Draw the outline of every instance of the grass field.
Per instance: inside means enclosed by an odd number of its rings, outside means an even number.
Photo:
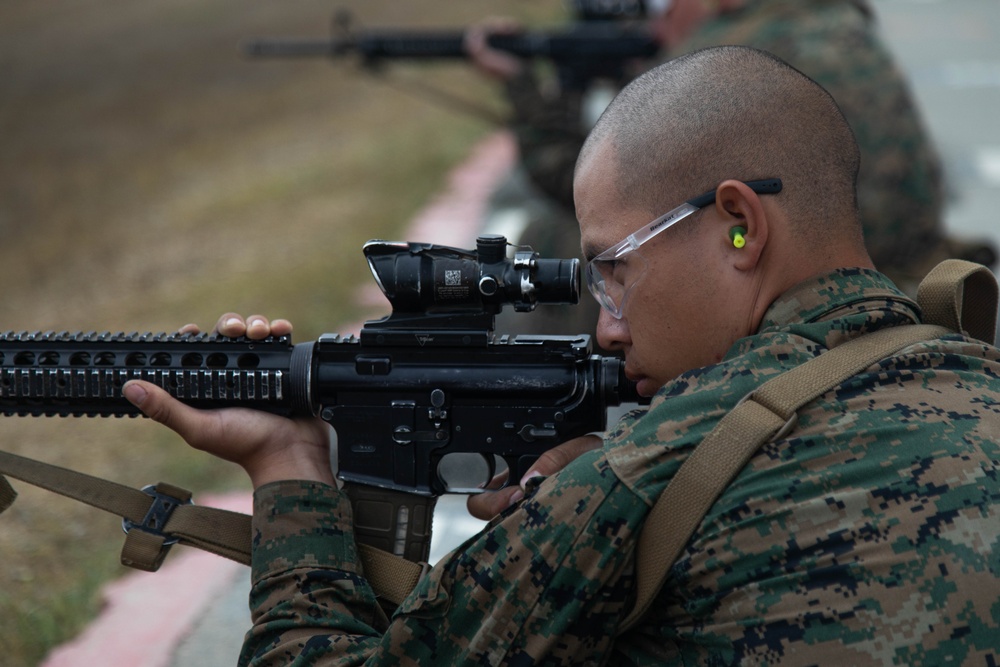
[[[208,327],[226,310],[286,317],[296,324],[296,340],[309,340],[363,316],[353,292],[371,279],[359,247],[368,238],[396,238],[413,213],[440,187],[443,175],[493,128],[489,123],[399,92],[347,61],[248,61],[236,47],[242,39],[266,35],[326,37],[334,6],[327,2],[247,0],[149,0],[142,2],[8,0],[0,5],[0,256],[5,289],[0,304],[0,330],[171,331],[190,321]],[[21,497],[0,519],[0,655],[5,666],[36,665],[53,645],[75,634],[97,612],[99,584],[124,572],[117,560],[122,538],[117,518],[14,481]],[[136,487],[163,479],[198,492],[248,487],[240,471],[192,451],[174,435],[143,420],[31,419],[0,419],[0,447]],[[433,0],[342,2],[366,25],[457,26],[493,13],[512,14],[528,21],[556,15],[562,5],[511,0]],[[390,66],[388,77],[436,86],[503,112],[497,91],[460,64]]]

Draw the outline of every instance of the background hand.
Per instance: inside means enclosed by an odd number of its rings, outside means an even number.
[[[478,24],[473,25],[466,30],[464,42],[465,49],[473,64],[482,72],[491,77],[503,80],[509,80],[520,74],[525,69],[525,64],[522,59],[507,52],[491,47],[488,42],[490,36],[496,34],[508,35],[517,33],[522,31],[522,27],[516,21],[506,18],[491,17]]]

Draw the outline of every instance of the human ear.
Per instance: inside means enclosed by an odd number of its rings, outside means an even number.
[[[720,184],[716,191],[715,208],[725,232],[723,239],[727,247],[728,256],[738,270],[749,271],[756,267],[759,262],[768,238],[768,219],[758,195],[746,184],[737,180],[727,180]]]

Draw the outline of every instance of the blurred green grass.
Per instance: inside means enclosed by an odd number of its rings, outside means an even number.
[[[356,289],[372,280],[359,248],[369,238],[399,238],[408,222],[474,144],[495,129],[489,123],[386,87],[351,61],[248,61],[237,52],[241,40],[262,36],[327,36],[333,5],[315,0],[278,3],[265,0],[154,0],[126,5],[99,0],[40,3],[30,0],[10,0],[0,5],[0,261],[3,271],[0,330],[78,330],[171,331],[190,321],[209,328],[223,311],[256,312],[292,319],[301,342],[369,316],[355,300]],[[117,562],[122,539],[118,518],[14,481],[21,498],[0,519],[0,653],[4,666],[36,665],[53,646],[76,634],[99,611],[99,585],[126,572]],[[241,470],[193,451],[171,433],[142,420],[35,419],[0,419],[0,447],[136,487],[163,479],[197,492],[249,489]],[[369,26],[460,26],[489,14],[509,14],[530,22],[558,15],[561,5],[510,0],[430,1],[355,0],[340,2]],[[386,75],[432,85],[503,113],[498,91],[461,64],[391,66]]]

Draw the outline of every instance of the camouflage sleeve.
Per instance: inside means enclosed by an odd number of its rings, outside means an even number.
[[[648,506],[618,480],[602,455],[595,451],[537,486],[521,502],[436,565],[394,615],[387,628],[378,626],[373,593],[357,568],[347,500],[329,486],[288,481],[263,487],[255,493],[252,607],[254,625],[246,640],[240,665],[314,664],[331,665],[425,665],[604,664],[612,650],[617,623],[628,609],[632,585],[632,545]]]
[[[437,564],[395,616],[389,631],[391,639],[380,647],[387,656],[406,656],[412,664],[442,666],[473,665],[605,665],[611,652],[618,623],[628,609],[632,585],[632,556],[637,530],[649,507],[619,481],[600,452],[593,452],[574,461],[558,475],[545,480],[521,502]]]
[[[263,485],[254,494],[251,607],[253,627],[246,637],[239,664],[256,666],[287,664],[356,664],[379,642],[381,633],[377,627],[378,610],[373,592],[361,574],[351,531],[351,515],[347,497],[325,484],[289,481]]]

